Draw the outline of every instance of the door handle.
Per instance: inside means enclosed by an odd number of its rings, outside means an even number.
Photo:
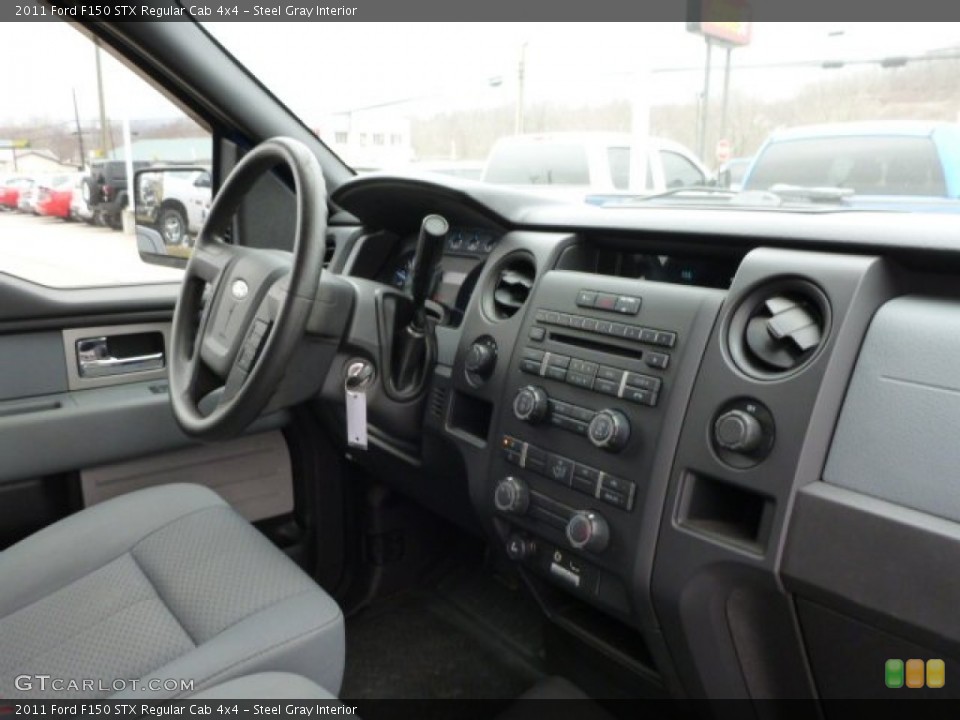
[[[161,352],[125,357],[115,357],[109,352],[107,337],[85,338],[77,342],[77,352],[78,370],[81,377],[91,378],[104,377],[130,373],[162,369],[164,365],[164,356]]]

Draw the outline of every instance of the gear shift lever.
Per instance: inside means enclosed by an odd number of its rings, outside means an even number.
[[[426,328],[425,304],[431,288],[436,260],[442,251],[444,241],[449,229],[448,222],[441,215],[431,214],[423,219],[420,230],[411,272],[411,291],[414,314],[411,325],[414,330],[421,332]]]
[[[434,276],[434,269],[449,229],[448,222],[440,215],[433,214],[425,217],[422,222],[411,273],[410,285],[411,301],[406,310],[390,314],[390,319],[384,318],[386,337],[391,339],[386,353],[387,367],[384,375],[386,392],[396,401],[410,401],[421,396],[432,371],[436,358],[436,339],[425,309]]]

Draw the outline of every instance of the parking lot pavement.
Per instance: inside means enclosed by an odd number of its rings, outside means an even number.
[[[61,219],[0,211],[0,272],[28,280],[42,285],[63,288],[170,282],[178,282],[182,276],[182,270],[145,264],[138,255],[135,237],[103,227],[94,227],[82,222],[68,222]]]

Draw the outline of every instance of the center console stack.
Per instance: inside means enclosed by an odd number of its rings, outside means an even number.
[[[508,555],[535,575],[608,612],[636,623],[636,566],[646,530],[653,532],[647,551],[650,561],[679,427],[705,344],[725,293],[719,290],[567,271],[546,272],[530,300],[507,372],[490,439],[493,444],[484,507]]]

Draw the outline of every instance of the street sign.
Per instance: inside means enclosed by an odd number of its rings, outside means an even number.
[[[715,152],[716,161],[721,164],[727,162],[731,156],[731,144],[729,140],[724,138],[717,141]]]
[[[691,32],[703,35],[711,42],[729,47],[749,45],[752,34],[752,8],[748,0],[688,0],[688,16],[687,29]]]

